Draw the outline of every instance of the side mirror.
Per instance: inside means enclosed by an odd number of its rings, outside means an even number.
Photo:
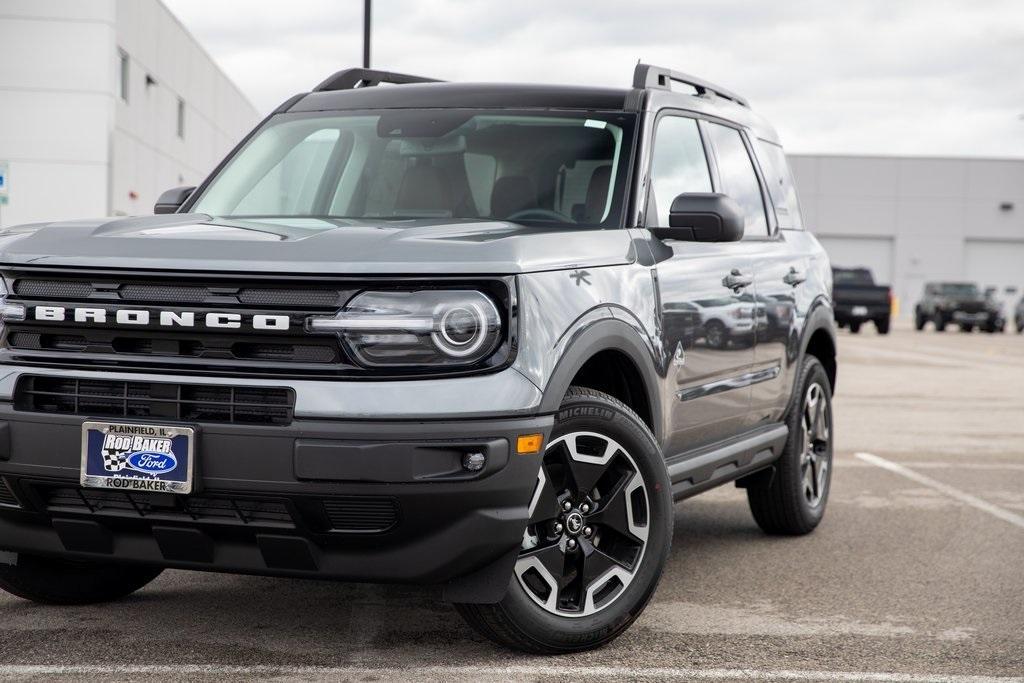
[[[155,204],[154,209],[154,214],[167,214],[176,213],[185,202],[191,195],[196,188],[193,186],[184,186],[171,189],[162,193]]]
[[[669,214],[669,228],[661,227],[651,228],[651,232],[658,238],[702,242],[732,242],[742,240],[745,220],[743,209],[732,198],[720,193],[686,193],[676,197],[672,203]]]

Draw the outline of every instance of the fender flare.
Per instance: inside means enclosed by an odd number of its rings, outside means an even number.
[[[813,303],[804,325],[799,348],[799,355],[797,359],[797,367],[801,366],[807,354],[810,341],[817,332],[823,331],[827,334],[834,352],[837,348],[837,340],[833,310],[831,305],[826,301],[820,298]],[[794,373],[794,382],[789,395],[794,395],[796,391],[795,383],[798,378],[799,373]],[[836,381],[838,377],[838,369],[837,366],[832,388],[834,394]]]
[[[572,339],[559,359],[544,388],[540,408],[540,413],[553,413],[557,411],[576,374],[591,357],[602,351],[618,351],[631,361],[640,374],[651,411],[655,435],[658,443],[662,443],[662,402],[658,388],[662,380],[659,376],[657,356],[652,345],[633,324],[619,318],[603,318],[571,333]]]

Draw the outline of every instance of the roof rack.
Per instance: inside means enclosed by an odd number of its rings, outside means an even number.
[[[654,88],[671,90],[671,81],[679,82],[693,87],[700,96],[710,92],[719,97],[749,108],[749,104],[746,99],[724,88],[699,78],[658,66],[643,64],[637,64],[634,71],[633,87],[639,89]]]
[[[376,86],[382,83],[401,84],[439,82],[439,79],[423,77],[413,75],[360,68],[351,68],[336,72],[314,88],[313,92],[344,90]]]

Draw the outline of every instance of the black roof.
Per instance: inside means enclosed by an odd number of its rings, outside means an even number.
[[[291,112],[402,108],[521,108],[525,109],[542,108],[616,111],[638,111],[640,104],[640,90],[532,84],[464,83],[433,82],[312,92],[294,102],[287,110]]]

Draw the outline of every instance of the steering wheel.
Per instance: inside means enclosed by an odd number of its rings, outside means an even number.
[[[573,220],[555,211],[542,208],[529,208],[514,213],[508,216],[506,220],[514,221],[523,219],[548,220],[552,220],[563,223],[574,223]]]

